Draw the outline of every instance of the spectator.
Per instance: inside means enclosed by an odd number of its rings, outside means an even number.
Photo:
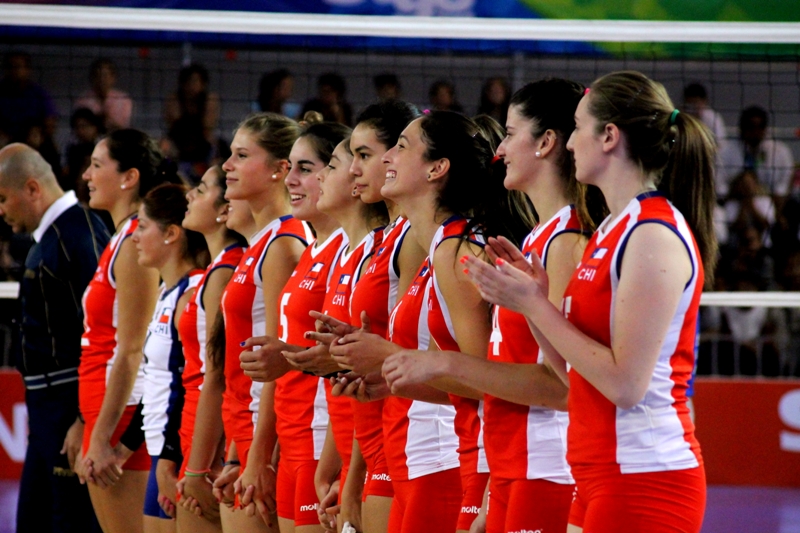
[[[0,212],[15,232],[31,233],[35,242],[28,255],[20,292],[22,307],[22,356],[17,365],[24,378],[29,426],[29,441],[21,480],[17,516],[17,531],[83,532],[100,530],[85,486],[81,486],[72,468],[80,450],[83,433],[83,423],[78,408],[78,367],[83,329],[82,294],[95,272],[99,257],[109,238],[102,221],[77,203],[74,193],[61,190],[50,167],[38,153],[24,144],[11,144],[0,151]]]
[[[754,171],[760,184],[766,192],[775,198],[777,203],[789,194],[794,164],[790,150],[786,144],[780,141],[766,138],[768,122],[767,112],[762,107],[752,106],[743,111],[740,118],[740,140],[728,142],[721,148],[719,166],[717,174],[717,194],[722,197],[727,196],[732,180],[744,170]]]
[[[322,75],[318,79],[318,96],[306,102],[302,110],[301,116],[303,116],[309,111],[315,111],[322,114],[324,121],[333,122],[337,122],[349,126],[352,121],[352,109],[349,103],[345,100],[346,86],[344,79],[336,73],[327,73]]]
[[[694,82],[688,85],[684,88],[683,99],[683,111],[689,113],[702,121],[711,131],[714,135],[719,147],[723,145],[727,137],[726,126],[721,115],[710,107],[706,89],[702,84]]]
[[[506,123],[508,109],[511,96],[511,89],[507,80],[502,77],[494,77],[486,80],[482,88],[478,113],[490,116],[499,122],[501,125]]]
[[[220,103],[217,93],[209,92],[209,75],[207,70],[199,64],[190,64],[180,70],[178,80],[178,90],[169,97],[165,103],[164,114],[167,130],[168,143],[163,150],[169,157],[178,161],[180,171],[195,184],[209,167],[214,157],[214,152],[217,147],[216,131],[218,127]]]
[[[92,152],[103,131],[102,119],[86,108],[80,108],[74,111],[70,119],[70,125],[72,133],[72,138],[66,148],[62,176],[59,181],[63,190],[75,190],[79,200],[83,205],[88,205],[89,198],[87,182],[81,178],[90,163]]]
[[[111,131],[130,127],[133,104],[127,93],[114,88],[117,80],[116,66],[109,58],[101,58],[94,61],[90,68],[90,80],[91,88],[81,96],[75,104],[74,109],[87,108],[101,118],[106,131]]]
[[[58,114],[50,95],[39,85],[32,81],[32,60],[29,54],[19,51],[12,51],[6,55],[3,62],[4,76],[0,83],[0,146],[13,142],[24,141],[32,128],[38,128],[41,135],[52,140],[57,126]]]
[[[455,87],[451,82],[444,80],[440,80],[435,82],[430,86],[428,95],[430,104],[432,110],[452,111],[456,112],[463,113],[463,107],[456,101]]]
[[[299,104],[289,101],[292,97],[294,85],[294,79],[289,70],[282,68],[264,74],[260,80],[258,98],[258,107],[257,111],[278,113],[293,118],[299,115],[300,108]]]
[[[373,79],[374,87],[378,101],[382,103],[391,100],[397,100],[401,98],[401,86],[399,80],[395,74],[389,73],[385,73],[377,75]]]
[[[39,124],[32,124],[27,127],[21,141],[37,151],[38,151],[51,167],[53,172],[57,176],[61,174],[61,164],[59,152],[52,137],[46,134],[46,126]]]
[[[755,172],[747,169],[734,179],[730,187],[729,195],[724,205],[727,223],[731,234],[736,235],[744,235],[751,229],[755,231],[762,245],[767,248],[771,248],[771,230],[776,220],[776,211],[773,198],[766,193],[758,182]]]

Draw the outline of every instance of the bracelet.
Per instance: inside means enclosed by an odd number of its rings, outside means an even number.
[[[240,466],[241,464],[242,463],[238,460],[234,459],[233,460],[229,460],[224,462],[223,465],[223,467],[228,466]]]
[[[205,477],[210,473],[210,469],[198,470],[193,470],[186,468],[184,471],[185,476],[190,477]]]

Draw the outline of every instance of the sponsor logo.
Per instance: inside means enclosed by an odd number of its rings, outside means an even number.
[[[371,477],[372,480],[379,481],[391,482],[392,481],[390,476],[386,473],[381,473],[379,474],[373,474]]]
[[[301,505],[299,509],[300,512],[316,511],[318,507],[318,503],[313,503],[315,504],[307,505]]]
[[[480,507],[476,506],[463,506],[461,509],[461,513],[464,514],[478,514],[480,511]]]
[[[525,529],[521,529],[523,530],[512,531],[508,533],[543,533],[543,530],[541,529],[531,530]]]

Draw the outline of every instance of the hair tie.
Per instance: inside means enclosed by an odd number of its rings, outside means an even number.
[[[669,122],[670,126],[674,125],[676,120],[677,115],[679,114],[679,110],[677,108],[673,110],[670,116]]]
[[[589,88],[591,87],[586,87],[584,91],[584,95],[588,95],[589,94],[591,89]]]
[[[491,160],[491,164],[493,165],[502,159],[499,155],[494,155],[492,159]]]

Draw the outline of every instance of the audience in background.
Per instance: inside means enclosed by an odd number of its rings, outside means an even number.
[[[219,125],[220,101],[218,94],[209,91],[209,75],[207,70],[199,64],[190,64],[180,70],[178,77],[178,90],[167,98],[164,107],[164,118],[167,131],[167,143],[162,148],[166,155],[178,162],[179,171],[192,182],[196,183],[213,162],[217,145],[217,130]]]
[[[26,142],[32,135],[40,135],[45,139],[52,141],[58,121],[58,112],[49,93],[41,86],[32,80],[32,58],[28,53],[20,51],[11,51],[4,56],[3,65],[4,75],[0,83],[0,147],[12,142]]]
[[[71,137],[65,149],[63,160],[64,164],[62,174],[58,181],[65,191],[74,190],[81,204],[88,205],[89,200],[88,187],[82,176],[91,161],[91,155],[95,145],[104,132],[102,118],[93,113],[89,108],[78,108],[73,113],[70,119]]]
[[[502,77],[492,77],[485,81],[481,91],[480,102],[477,113],[490,116],[496,120],[501,124],[505,124],[509,105],[511,97],[511,88],[506,78]]]
[[[258,107],[253,111],[271,112],[281,114],[291,118],[298,116],[300,109],[299,104],[290,101],[294,90],[294,77],[288,69],[281,68],[265,73],[261,78],[259,85],[258,98],[257,103]]]
[[[727,196],[734,178],[746,169],[756,173],[758,182],[766,194],[773,196],[778,201],[788,195],[794,168],[794,161],[789,147],[783,142],[767,137],[768,116],[766,110],[758,106],[750,106],[741,113],[739,124],[740,134],[739,139],[728,142],[721,147],[719,155],[719,167],[717,171],[717,194],[721,197]]]
[[[450,111],[463,113],[463,107],[457,100],[455,86],[450,81],[444,80],[440,80],[435,82],[430,86],[428,94],[430,107],[431,111],[437,110],[442,111]]]
[[[377,98],[379,102],[383,102],[400,99],[402,94],[400,81],[396,75],[391,73],[383,73],[373,77],[373,82]]]
[[[323,121],[334,122],[350,126],[352,122],[352,110],[351,105],[345,100],[346,86],[344,78],[338,74],[334,73],[327,73],[320,76],[317,83],[318,95],[305,103],[300,116],[304,116],[308,111],[315,111],[320,113],[323,117]]]
[[[698,118],[712,131],[719,146],[721,146],[727,137],[725,122],[720,114],[710,107],[707,92],[703,85],[695,82],[688,85],[684,88],[683,99],[683,111],[688,113]]]
[[[102,119],[105,130],[109,131],[130,127],[133,107],[133,102],[127,93],[115,88],[117,80],[117,73],[115,65],[111,59],[105,58],[99,58],[93,62],[90,68],[90,89],[81,96],[74,105],[74,109],[86,108]]]

